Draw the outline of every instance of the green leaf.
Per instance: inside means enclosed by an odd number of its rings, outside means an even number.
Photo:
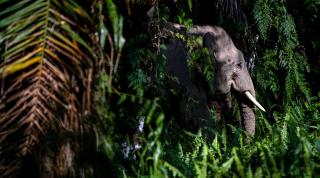
[[[188,4],[190,12],[192,12],[192,0],[188,0]]]
[[[219,170],[221,173],[226,174],[228,172],[229,172],[230,169],[234,161],[234,157],[231,157],[228,161],[224,162]]]
[[[245,174],[244,168],[237,154],[236,148],[232,148],[233,158],[234,158],[237,170],[241,177],[244,178],[246,177]]]

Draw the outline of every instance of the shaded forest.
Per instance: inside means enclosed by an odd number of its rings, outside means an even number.
[[[320,172],[320,14],[320,0],[291,1],[287,0],[96,0],[0,0],[0,176],[4,178],[32,177],[37,178],[171,177],[320,177]],[[248,92],[261,106],[246,98]],[[230,63],[236,67],[229,70],[223,67]],[[240,78],[242,69],[248,79]],[[233,82],[222,85],[231,77]],[[238,83],[245,83],[240,88]]]

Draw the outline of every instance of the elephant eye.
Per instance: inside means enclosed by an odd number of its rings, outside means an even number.
[[[242,63],[238,63],[237,65],[236,63],[237,68],[241,69],[242,67]]]

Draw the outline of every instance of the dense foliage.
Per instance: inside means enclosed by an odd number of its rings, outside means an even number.
[[[320,2],[316,0],[307,0],[299,2],[266,0],[246,1],[219,0],[213,1],[195,1],[189,0],[167,1],[126,1],[98,0],[81,2],[56,0],[16,1],[0,0],[0,102],[0,171],[10,175],[29,163],[20,157],[35,154],[43,138],[52,138],[42,136],[56,129],[79,133],[79,128],[94,128],[88,132],[95,148],[84,154],[94,155],[97,151],[100,157],[109,161],[101,163],[100,167],[108,167],[109,175],[84,173],[80,176],[88,177],[164,177],[320,177],[320,85],[318,77],[320,73],[320,41],[319,28],[315,25],[320,23]],[[206,91],[212,96],[214,80],[214,70],[207,49],[198,48],[202,40],[198,38],[186,38],[178,34],[162,34],[159,29],[162,22],[168,21],[184,24],[189,27],[195,24],[219,25],[225,28],[234,41],[237,47],[243,51],[255,85],[258,100],[267,108],[266,114],[256,110],[257,127],[255,136],[251,137],[235,125],[227,125],[217,119],[215,108],[211,106],[211,121],[197,133],[190,132],[179,126],[172,113],[175,108],[167,108],[169,102],[163,92],[167,87],[168,81],[175,80],[165,74],[164,69],[167,60],[161,51],[166,49],[165,41],[174,38],[184,41],[188,50],[188,73],[198,73],[207,84]],[[146,15],[152,7],[154,11],[152,17]],[[239,116],[238,108],[234,108],[234,115]],[[179,91],[170,90],[172,95],[176,95]],[[9,164],[12,159],[20,165]],[[4,166],[8,166],[11,170],[3,170]],[[30,112],[37,110],[37,116]],[[22,106],[23,109],[10,110]]]
[[[212,118],[215,127],[210,129],[214,134],[214,139],[208,139],[203,133],[193,134],[182,130],[170,122],[163,125],[159,140],[150,139],[149,135],[145,135],[143,151],[137,153],[140,164],[125,168],[125,176],[176,177],[313,177],[319,176],[319,142],[319,90],[313,86],[315,79],[305,77],[309,75],[317,75],[319,67],[310,65],[316,60],[314,54],[308,54],[309,50],[319,55],[319,46],[315,37],[309,37],[313,44],[312,49],[304,49],[310,44],[300,38],[305,38],[304,33],[310,26],[297,26],[309,23],[311,17],[314,22],[320,22],[316,12],[319,7],[319,2],[305,1],[299,8],[297,4],[283,1],[257,1],[244,3],[245,11],[239,10],[240,6],[227,1],[218,1],[218,7],[224,5],[216,19],[216,23],[221,25],[228,29],[239,26],[238,30],[230,30],[240,48],[245,50],[252,76],[256,86],[259,100],[269,108],[267,114],[257,112],[258,129],[255,136],[252,140],[236,127],[229,125],[224,128],[216,119],[213,107]],[[129,76],[129,88],[140,94],[139,90],[148,91],[150,85],[162,86],[160,78],[147,79],[154,72],[150,71],[149,64],[158,70],[157,63],[162,63],[163,59],[155,58],[149,47],[145,46],[147,37],[143,33],[135,32],[133,40],[128,39],[128,48],[129,54],[136,51],[129,59],[141,65],[132,65],[132,72]],[[171,20],[189,26],[193,24],[193,14],[188,10],[193,8],[189,2],[178,2],[179,9],[175,9],[163,3],[156,3],[156,22]],[[208,55],[205,49],[201,51],[195,47],[198,39],[188,39],[189,53],[188,65],[190,73],[198,67],[211,88],[213,76],[210,60],[206,62]],[[298,10],[303,10],[309,16],[302,19],[296,14]],[[246,12],[247,22],[239,14]],[[231,15],[234,20],[225,22]],[[157,41],[153,41],[153,46],[158,47]],[[149,147],[149,143],[157,143],[153,147]],[[133,173],[127,172],[133,168]],[[241,29],[245,25],[247,30]],[[173,14],[174,9],[178,11]]]

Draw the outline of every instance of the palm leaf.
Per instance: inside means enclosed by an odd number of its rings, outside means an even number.
[[[2,177],[12,177],[19,173],[24,157],[30,154],[42,135],[49,129],[61,128],[75,132],[81,133],[83,120],[90,111],[92,81],[93,75],[93,67],[95,60],[93,51],[87,42],[90,38],[89,34],[92,23],[90,18],[86,11],[73,0],[28,0],[16,1],[0,0],[1,9],[0,14],[0,52],[4,51],[0,58],[0,173]]]

